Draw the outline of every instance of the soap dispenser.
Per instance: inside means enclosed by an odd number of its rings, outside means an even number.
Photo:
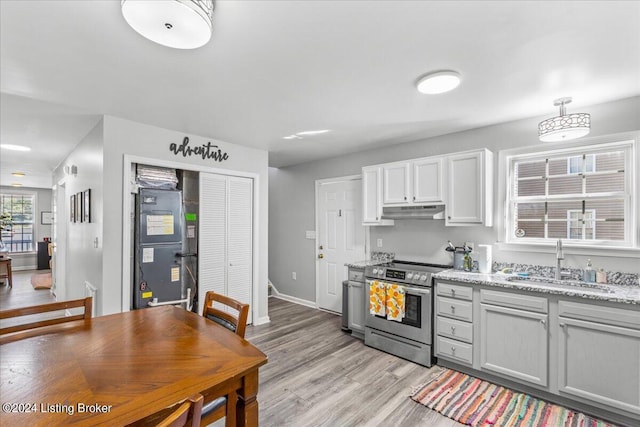
[[[595,271],[592,266],[591,260],[589,258],[587,261],[587,265],[583,273],[583,281],[586,282],[593,283],[596,281],[595,275],[596,277]]]

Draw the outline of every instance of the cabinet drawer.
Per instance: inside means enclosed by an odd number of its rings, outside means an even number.
[[[436,355],[463,362],[468,364],[472,364],[473,346],[470,344],[465,343],[438,336],[436,340]]]
[[[612,325],[636,329],[640,329],[640,312],[610,307],[578,303],[566,301],[559,301],[559,316],[584,320],[594,322],[604,323]]]
[[[436,334],[442,336],[467,342],[468,343],[472,343],[473,327],[473,323],[464,322],[453,319],[438,316],[436,320]]]
[[[548,300],[544,298],[527,295],[483,289],[480,292],[480,301],[484,303],[519,309],[543,313],[548,313]]]
[[[471,322],[473,320],[472,311],[472,301],[464,301],[438,296],[436,297],[436,314],[448,317]]]
[[[349,268],[348,273],[348,281],[364,282],[364,270],[359,270],[351,268]]]
[[[473,288],[469,286],[464,286],[456,285],[448,283],[438,282],[437,285],[437,295],[440,295],[452,298],[468,300],[472,300]]]

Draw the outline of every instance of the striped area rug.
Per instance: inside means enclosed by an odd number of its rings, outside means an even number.
[[[471,426],[530,427],[616,427],[611,424],[548,402],[490,383],[450,369],[446,369],[437,378],[424,385],[418,386],[410,398],[460,423]]]

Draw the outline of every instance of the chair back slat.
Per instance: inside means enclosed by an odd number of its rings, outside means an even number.
[[[208,291],[205,296],[204,306],[202,316],[207,317],[212,316],[218,318],[235,326],[235,330],[236,334],[244,338],[249,310],[249,304],[242,303],[227,296],[216,293],[212,291]],[[214,302],[216,302],[231,308],[238,312],[237,316],[214,307]]]
[[[66,316],[32,322],[6,327],[0,328],[0,335],[47,326],[78,320],[87,320],[92,318],[92,297],[88,297],[83,299],[64,301],[33,306],[12,309],[0,311],[0,319],[18,318],[23,316],[65,310],[72,308],[83,307],[83,313],[78,315]]]

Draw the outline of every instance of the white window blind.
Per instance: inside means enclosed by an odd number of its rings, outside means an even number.
[[[595,145],[516,155],[508,157],[509,179],[507,197],[507,242],[538,243],[561,239],[577,244],[592,245],[633,246],[633,210],[636,203],[633,199],[631,178],[634,174],[632,156],[633,142]]]

